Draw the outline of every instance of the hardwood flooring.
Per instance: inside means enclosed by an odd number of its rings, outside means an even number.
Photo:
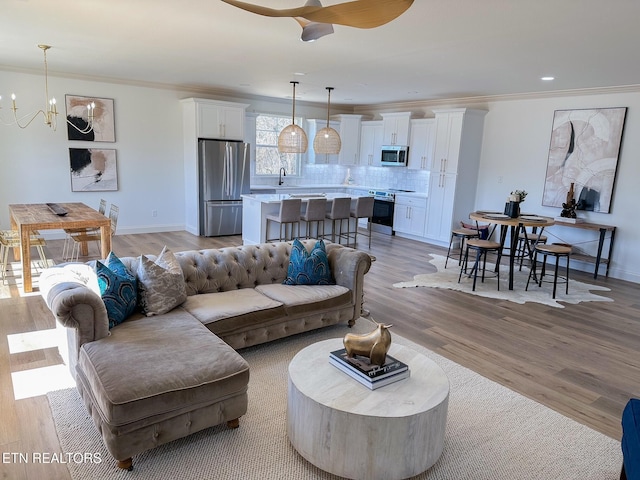
[[[434,269],[429,263],[430,253],[446,254],[442,248],[405,239],[374,233],[370,253],[377,257],[365,281],[365,306],[376,321],[393,324],[392,333],[404,336],[446,357],[615,439],[620,439],[620,413],[630,397],[640,397],[640,285],[600,276],[597,280],[582,272],[572,272],[573,278],[610,287],[612,292],[602,292],[615,302],[586,302],[560,309],[533,303],[519,304],[474,296],[445,289],[415,288],[395,289],[392,284]],[[69,479],[67,468],[61,464],[28,464],[7,458],[8,453],[61,452],[46,397],[42,395],[14,400],[14,376],[21,372],[60,364],[61,360],[56,350],[50,347],[18,352],[10,352],[9,336],[54,328],[54,319],[38,293],[24,295],[14,286],[9,289],[11,298],[0,298],[0,443],[4,457],[0,465],[0,478],[28,478]],[[136,256],[142,253],[158,253],[165,244],[175,251],[241,244],[240,237],[200,238],[184,232],[114,236],[113,249],[120,256]],[[59,241],[48,241],[47,252],[59,262],[63,243]],[[90,245],[90,253],[97,255],[96,245]]]

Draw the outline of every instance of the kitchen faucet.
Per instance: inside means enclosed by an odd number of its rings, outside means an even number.
[[[279,186],[283,184],[284,182],[282,179],[283,176],[286,176],[286,171],[284,167],[281,167],[279,173],[279,180],[278,184]]]

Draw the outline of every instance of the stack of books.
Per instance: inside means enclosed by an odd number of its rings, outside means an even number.
[[[381,366],[371,364],[368,358],[356,356],[353,358],[348,357],[345,348],[330,352],[329,361],[331,364],[372,390],[398,381],[406,378],[410,376],[410,370],[406,364],[387,354],[385,364]]]

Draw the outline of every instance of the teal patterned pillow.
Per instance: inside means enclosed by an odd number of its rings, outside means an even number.
[[[121,323],[134,313],[137,303],[137,282],[135,277],[127,269],[117,256],[112,251],[106,259],[106,264],[99,261],[96,262],[96,272],[101,296],[107,310],[110,329]]]
[[[294,239],[290,256],[287,276],[283,283],[289,285],[331,285],[336,284],[331,275],[327,254],[323,240],[317,241],[310,254],[298,239]]]

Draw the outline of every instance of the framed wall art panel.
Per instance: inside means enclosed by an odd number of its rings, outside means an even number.
[[[90,191],[114,191],[118,190],[116,155],[116,149],[69,148],[71,180],[71,189],[73,192]]]
[[[68,140],[76,140],[102,142],[115,142],[114,100],[112,99],[70,95],[66,95],[66,111]],[[89,122],[89,111],[87,106],[92,104],[96,105],[93,111],[93,129],[86,132]]]
[[[545,182],[542,205],[560,208],[567,198],[567,194],[573,182],[578,210],[592,211],[602,213],[609,213],[611,204],[627,107],[568,110],[558,110],[554,113]]]

